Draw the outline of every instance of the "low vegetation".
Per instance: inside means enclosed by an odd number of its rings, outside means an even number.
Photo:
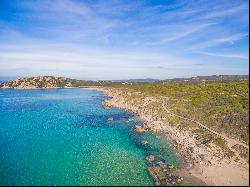
[[[118,84],[109,84],[109,86],[126,90],[126,93],[130,92],[133,93],[140,93],[148,97],[161,98],[165,98],[166,105],[170,111],[176,114],[194,119],[219,132],[224,133],[229,136],[248,143],[249,135],[248,131],[249,127],[249,90],[248,92],[249,85],[248,81],[241,81],[223,82],[219,81],[217,82],[211,82],[207,83],[205,82],[191,83],[185,82],[175,83],[171,82],[151,83]],[[158,103],[158,109],[160,109],[163,101]],[[223,145],[222,141],[217,140],[216,143]],[[135,95],[130,95],[131,99],[135,99]],[[178,123],[179,119],[170,119]],[[157,106],[150,106],[153,107],[157,109]]]

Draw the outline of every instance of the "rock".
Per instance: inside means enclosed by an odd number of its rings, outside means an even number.
[[[178,177],[176,181],[179,185],[183,180],[183,178],[182,177]]]
[[[102,105],[104,109],[109,110],[111,108],[107,103],[106,101],[102,101]]]
[[[143,126],[136,125],[134,128],[135,128],[135,132],[140,133],[147,131],[143,128]]]
[[[148,171],[151,176],[153,177],[156,182],[160,182],[166,179],[166,177],[161,167],[160,167],[156,165],[157,166],[152,166],[148,167]]]
[[[126,122],[130,122],[133,121],[133,118],[129,118]]]
[[[107,121],[113,121],[113,118],[111,117],[107,119],[109,120]]]
[[[190,169],[194,166],[193,165],[192,163],[188,163],[186,169]]]
[[[174,169],[176,167],[174,165],[170,164],[169,166],[168,164],[168,169]]]
[[[194,148],[192,147],[189,148],[189,149],[192,154],[194,152]]]
[[[238,162],[240,160],[237,156],[237,158],[235,158],[235,162]]]
[[[109,106],[104,106],[104,109],[108,110],[112,107]]]
[[[166,169],[166,164],[164,162],[160,161],[156,163],[157,165],[164,169]]]
[[[148,141],[144,140],[142,140],[141,143],[143,145],[145,145],[149,143]]]
[[[148,171],[150,175],[154,180],[158,181],[158,180],[157,176],[160,170],[160,167],[154,166],[150,166],[149,168],[148,166]]]
[[[151,155],[150,155],[145,158],[145,159],[150,162],[154,161],[155,160],[155,156]]]
[[[152,162],[150,167],[148,167],[148,171],[150,175],[155,181],[155,183],[156,185],[165,186],[180,185],[184,179],[181,177],[175,174],[174,170],[171,170],[175,168],[175,166],[173,165],[168,165],[166,166],[164,162],[160,161],[158,162],[153,164]],[[169,169],[166,169],[167,168]]]
[[[161,184],[158,180],[156,183],[155,181],[155,186],[160,186]]]
[[[249,160],[249,150],[245,147],[241,145],[237,144],[232,147],[232,148],[238,152],[240,156],[241,157],[246,159]]]
[[[205,155],[201,154],[199,155],[198,155],[201,161],[204,161],[205,157]]]

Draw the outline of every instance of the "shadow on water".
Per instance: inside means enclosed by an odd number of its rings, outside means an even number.
[[[110,112],[97,114],[83,113],[79,113],[73,110],[67,110],[66,112],[70,114],[79,118],[81,118],[76,122],[72,125],[78,128],[81,128],[85,126],[97,127],[104,128],[112,128],[116,127],[120,124],[125,124],[128,126],[134,125],[137,123],[134,121],[130,121],[128,120],[134,117],[134,115],[129,113],[124,112],[108,113]]]
[[[78,116],[84,119],[91,120],[95,119],[98,120],[104,120],[104,121],[111,117],[114,119],[112,120],[126,120],[130,118],[131,116],[132,118],[132,115],[127,113],[118,113],[112,114],[106,113],[108,114],[104,113],[106,114],[75,114]]]

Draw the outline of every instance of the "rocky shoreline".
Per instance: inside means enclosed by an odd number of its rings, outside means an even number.
[[[105,95],[111,98],[103,102],[103,107],[107,109],[114,107],[120,108],[135,114],[145,123],[142,127],[137,127],[136,131],[141,132],[148,131],[165,136],[173,149],[183,157],[188,166],[185,168],[180,169],[179,174],[184,173],[202,185],[248,185],[249,183],[248,174],[249,176],[248,164],[240,163],[232,159],[226,158],[220,148],[212,144],[208,146],[204,143],[207,140],[202,137],[197,137],[197,135],[192,134],[187,130],[185,130],[179,126],[172,126],[163,121],[159,115],[153,111],[146,110],[144,106],[150,103],[155,98],[144,98],[145,103],[136,103],[135,101],[131,102],[125,98],[123,90],[112,88],[95,88],[94,89],[101,91]],[[181,177],[177,174],[173,175],[165,164],[156,162],[150,166],[149,173],[155,180],[156,185],[181,185]],[[179,171],[175,169],[175,174]]]

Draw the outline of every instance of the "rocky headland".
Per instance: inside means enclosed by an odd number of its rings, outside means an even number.
[[[13,81],[11,81],[5,82],[0,84],[0,88],[6,88],[25,89],[39,89],[43,88],[47,89],[58,88],[68,88],[77,87],[81,86],[85,84],[85,81],[67,78],[63,77],[47,76],[37,76],[33,77],[25,77],[17,79]]]

